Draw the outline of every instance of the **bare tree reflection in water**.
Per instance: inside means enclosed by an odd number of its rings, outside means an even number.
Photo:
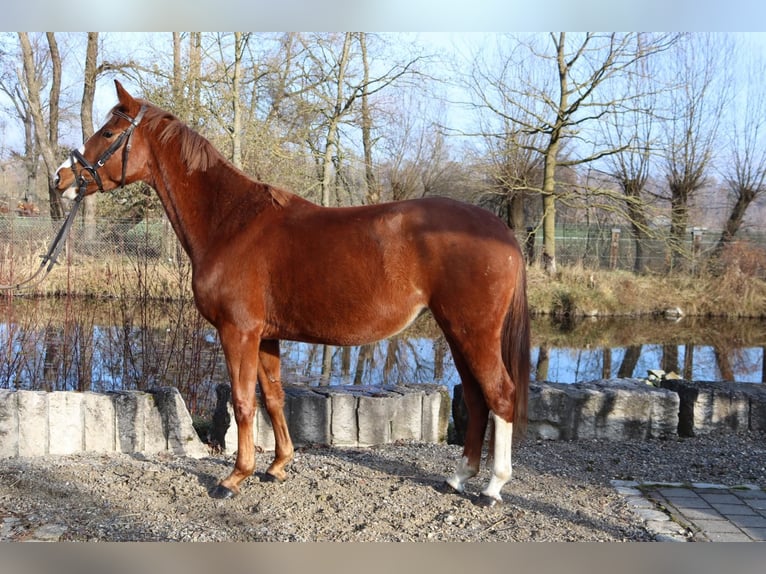
[[[15,299],[0,301],[0,388],[15,389],[102,391],[129,389],[145,390],[167,384],[179,388],[193,414],[209,415],[214,407],[216,384],[229,382],[217,334],[198,314],[190,301],[157,302],[124,300]],[[569,383],[611,377],[644,377],[648,369],[663,368],[693,380],[726,380],[756,382],[765,380],[766,323],[759,321],[693,321],[670,323],[660,320],[606,320],[574,322],[566,326],[539,317],[533,323],[533,357],[536,379]],[[396,338],[357,347],[333,347],[282,341],[283,382],[294,384],[317,385],[395,385],[405,383],[440,383],[450,388],[459,382],[446,342],[427,314]]]

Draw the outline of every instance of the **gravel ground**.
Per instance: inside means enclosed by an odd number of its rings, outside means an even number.
[[[207,491],[229,472],[234,458],[217,454],[201,460],[165,455],[151,457],[89,454],[0,460],[0,540],[159,541],[651,541],[641,521],[609,484],[610,479],[711,482],[733,485],[748,483],[766,487],[766,444],[763,433],[685,439],[620,442],[596,441],[554,442],[527,441],[514,450],[514,477],[503,489],[505,504],[488,509],[474,503],[489,476],[486,468],[468,484],[465,495],[440,493],[442,480],[452,472],[462,449],[453,445],[399,444],[366,449],[300,448],[290,469],[290,478],[282,485],[258,480],[271,459],[271,452],[258,455],[257,474],[246,482],[239,497],[224,502],[208,498]]]

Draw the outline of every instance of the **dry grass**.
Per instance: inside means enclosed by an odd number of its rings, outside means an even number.
[[[530,307],[534,313],[564,317],[568,316],[649,315],[663,314],[666,310],[678,308],[686,315],[713,317],[743,317],[766,318],[766,281],[746,274],[736,267],[726,269],[721,276],[706,275],[699,277],[683,274],[665,276],[653,275],[638,276],[624,271],[591,270],[580,267],[568,267],[559,270],[555,277],[551,277],[537,266],[529,269],[529,291]]]
[[[685,315],[711,317],[743,317],[766,318],[766,281],[745,271],[753,266],[731,264],[714,274],[695,276],[687,274],[659,275],[636,275],[627,271],[595,270],[578,266],[562,267],[553,278],[536,265],[528,271],[528,288],[530,307],[533,313],[563,317],[596,316],[642,316],[663,314],[667,309],[680,308]],[[56,267],[46,280],[26,294],[37,296],[59,296],[67,294],[81,297],[100,298],[173,300],[191,298],[191,270],[188,263],[163,260],[159,258],[142,260],[125,257],[107,259],[83,256]],[[11,271],[7,265],[0,265],[0,283],[8,282],[12,271],[12,279],[17,280],[34,271],[39,260],[15,261]]]

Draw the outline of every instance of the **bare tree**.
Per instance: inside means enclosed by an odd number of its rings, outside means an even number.
[[[20,83],[29,107],[29,111],[33,122],[36,140],[47,169],[50,212],[52,218],[59,219],[63,217],[63,210],[60,197],[55,188],[54,182],[56,170],[59,164],[58,157],[58,133],[59,101],[61,74],[61,61],[55,36],[52,32],[46,35],[48,46],[48,55],[51,60],[52,78],[48,102],[48,122],[46,122],[41,96],[43,87],[36,63],[36,54],[28,33],[19,31],[18,36],[22,54],[23,68],[23,76]],[[50,124],[55,121],[55,125]]]
[[[513,60],[509,58],[495,73],[483,54],[477,54],[469,76],[465,79],[467,89],[473,94],[478,120],[478,132],[481,145],[489,163],[488,189],[479,201],[503,218],[518,234],[526,227],[525,202],[532,192],[540,193],[542,179],[542,156],[538,151],[544,147],[544,135],[540,132],[532,132],[522,126],[534,123],[535,117],[528,117],[521,121],[521,116],[535,109],[532,93],[516,93],[512,99],[508,97],[507,85],[516,83],[518,75],[530,77],[517,66],[526,66],[531,63],[530,59]]]
[[[603,134],[612,148],[620,150],[607,158],[608,171],[618,184],[624,196],[625,210],[624,214],[631,228],[635,247],[634,272],[641,274],[647,272],[647,262],[644,248],[652,232],[648,210],[651,200],[645,189],[653,167],[655,157],[659,154],[656,130],[657,120],[655,110],[662,88],[656,78],[656,68],[652,59],[644,58],[637,62],[637,66],[625,75],[624,83],[615,87],[637,95],[634,100],[621,114],[612,116],[610,121],[602,123]],[[638,51],[646,42],[646,34],[637,34],[636,39]]]
[[[728,244],[734,240],[742,224],[749,206],[759,197],[766,196],[766,88],[762,80],[766,72],[766,59],[748,50],[749,58],[745,67],[746,73],[736,81],[740,87],[733,107],[736,111],[730,119],[727,147],[728,159],[721,171],[732,202],[730,211],[715,249],[716,254],[720,254]]]
[[[24,201],[30,201],[30,196],[35,197],[40,160],[39,146],[35,134],[34,124],[28,102],[22,90],[17,71],[15,66],[4,66],[0,73],[0,88],[12,103],[14,111],[20,120],[23,127],[24,143],[24,151],[21,155],[26,177],[26,181],[23,192]],[[0,52],[0,61],[9,63],[18,61],[18,43],[16,37],[9,34],[3,37],[4,45]],[[36,74],[42,74],[39,70]]]
[[[415,57],[388,64],[379,73],[372,76],[365,74],[365,61],[369,61],[369,35],[365,36],[363,42],[358,42],[358,33],[346,33],[341,37],[334,34],[299,37],[306,51],[304,71],[304,83],[312,83],[311,78],[322,78],[321,82],[313,82],[312,87],[301,94],[305,109],[310,110],[306,117],[311,122],[315,123],[315,128],[307,133],[307,142],[312,151],[316,164],[323,206],[333,204],[332,195],[339,163],[343,155],[343,147],[341,142],[342,130],[347,124],[356,122],[356,114],[363,94],[368,100],[383,90],[396,85],[413,70],[419,58]],[[362,58],[362,46],[367,59]]]
[[[520,132],[543,136],[531,146],[542,158],[543,174],[540,192],[543,210],[543,263],[549,273],[556,272],[556,245],[555,241],[556,207],[560,191],[557,187],[557,170],[561,167],[572,167],[588,163],[619,151],[602,142],[593,142],[594,132],[588,132],[594,122],[602,121],[611,114],[619,113],[632,93],[616,99],[602,88],[640,60],[667,48],[669,37],[657,36],[651,44],[637,51],[635,34],[597,33],[570,35],[562,32],[549,34],[547,47],[541,46],[535,37],[520,40],[514,37],[499,58],[501,70],[521,69],[524,75],[503,75],[488,69],[483,73],[495,90],[515,105],[499,106],[490,98],[481,99],[481,104],[506,119]],[[565,144],[569,144],[567,157],[563,153]]]
[[[371,204],[380,202],[380,191],[376,177],[373,163],[372,120],[372,116],[370,106],[369,83],[370,79],[370,61],[368,56],[367,43],[367,34],[363,32],[359,34],[359,40],[363,70],[363,76],[361,100],[361,122],[362,142],[364,158],[366,190],[366,203]]]
[[[689,203],[694,194],[704,186],[714,157],[722,114],[729,100],[729,81],[723,75],[727,68],[726,62],[731,58],[731,46],[726,37],[715,34],[692,33],[684,35],[683,40],[676,44],[666,69],[669,74],[668,82],[675,86],[670,92],[665,118],[662,123],[662,133],[667,135],[662,147],[665,151],[664,161],[671,209],[670,240],[672,263],[674,267],[686,256],[684,248],[688,225]]]
[[[98,74],[98,46],[99,36],[98,32],[89,32],[87,35],[86,54],[83,79],[83,92],[80,110],[80,114],[83,142],[88,140],[94,131],[93,122],[93,109],[95,97],[96,82]],[[95,236],[95,219],[97,194],[93,194],[83,199],[83,217],[86,223],[86,229],[87,239],[92,240]]]

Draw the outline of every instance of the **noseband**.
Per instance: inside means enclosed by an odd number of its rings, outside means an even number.
[[[140,123],[147,109],[146,105],[142,105],[137,116],[133,118],[115,109],[113,114],[130,122],[130,124],[103,153],[93,166],[78,149],[70,151],[70,164],[78,188],[83,189],[89,182],[83,177],[83,172],[89,173],[101,192],[105,191],[98,171],[119,148],[123,146],[122,173],[120,187],[124,187],[125,183],[128,156],[131,146],[131,136],[134,130]],[[78,171],[76,167],[78,163],[83,167]]]

